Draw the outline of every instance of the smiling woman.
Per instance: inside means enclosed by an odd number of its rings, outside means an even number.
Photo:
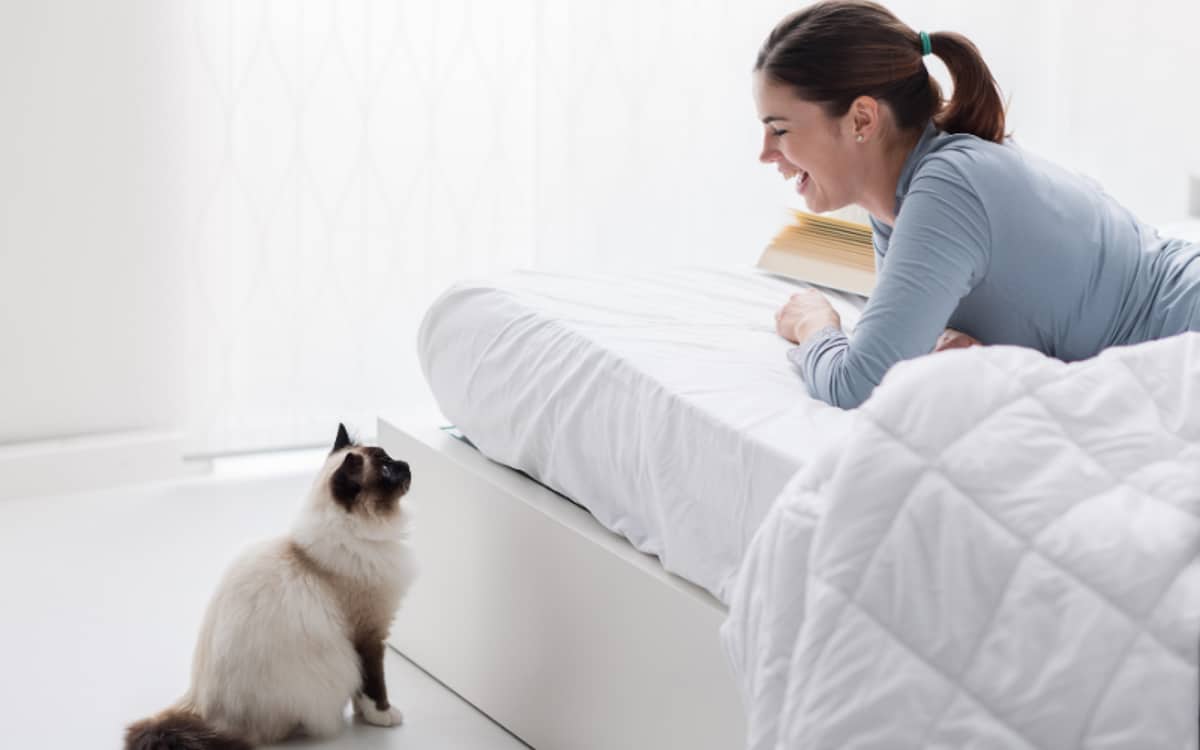
[[[996,143],[1003,139],[1005,115],[998,87],[974,44],[960,34],[914,32],[881,6],[863,2],[827,2],[790,15],[775,27],[759,52],[754,69],[755,98],[765,127],[761,161],[776,164],[787,179],[798,177],[797,188],[812,211],[826,212],[857,203],[879,218],[894,219],[892,194],[902,163],[930,119],[947,133],[969,133]],[[955,96],[944,107],[940,87],[927,71],[921,59],[935,48],[953,77]]]
[[[815,4],[785,18],[770,32],[754,63],[754,96],[764,129],[761,161],[776,165],[816,213],[855,204],[870,212],[878,280],[851,341],[842,331],[838,317],[821,294],[810,290],[793,296],[776,314],[776,331],[799,346],[789,352],[814,397],[847,409],[865,401],[893,364],[938,350],[976,343],[1024,346],[1067,361],[1089,358],[1109,346],[1133,344],[1200,328],[1200,246],[1160,237],[1092,181],[1028,154],[1005,137],[1005,112],[998,87],[976,46],[958,33],[913,31],[882,6],[865,0],[834,0]],[[930,53],[944,61],[954,84],[953,97],[947,102],[922,61]]]

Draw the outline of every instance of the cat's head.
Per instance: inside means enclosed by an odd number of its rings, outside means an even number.
[[[361,523],[381,522],[387,524],[397,521],[402,512],[401,501],[411,486],[411,475],[408,463],[391,458],[383,448],[361,445],[352,441],[344,425],[339,424],[336,440],[317,481],[317,502],[327,503],[337,512]]]

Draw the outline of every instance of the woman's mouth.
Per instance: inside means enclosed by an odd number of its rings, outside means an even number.
[[[797,192],[802,194],[806,188],[810,180],[807,172],[800,170],[795,177],[795,188]]]
[[[804,170],[789,164],[780,164],[778,167],[781,174],[788,181],[794,181],[795,191],[802,194],[810,181],[810,174]]]

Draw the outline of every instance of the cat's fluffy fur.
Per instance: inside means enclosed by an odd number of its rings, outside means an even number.
[[[406,513],[402,501],[411,481],[408,465],[390,458],[382,449],[353,444],[341,425],[337,440],[289,535],[251,547],[228,569],[209,605],[194,655],[190,689],[173,708],[128,727],[126,750],[241,750],[296,735],[329,736],[343,728],[345,704],[352,699],[357,716],[374,725],[396,726],[402,714],[388,703],[383,677],[384,640],[394,614],[416,571],[406,544]]]

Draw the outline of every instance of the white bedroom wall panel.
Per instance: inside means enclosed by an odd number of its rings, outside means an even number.
[[[177,125],[172,74],[174,32],[156,1],[118,0],[101,4],[76,0],[40,0],[36,2],[0,2],[0,372],[0,444],[19,444],[89,434],[177,427],[184,419],[186,395],[183,385],[183,323],[178,167],[173,150]]]
[[[456,278],[534,261],[533,209],[534,114],[532,2],[253,2],[192,4],[188,9],[195,31],[186,86],[195,110],[219,121],[193,132],[191,158],[213,187],[197,217],[193,257],[197,272],[191,307],[195,337],[192,415],[199,453],[325,441],[339,419],[369,430],[379,409],[418,409],[428,401],[413,352],[416,320],[434,296]]]

